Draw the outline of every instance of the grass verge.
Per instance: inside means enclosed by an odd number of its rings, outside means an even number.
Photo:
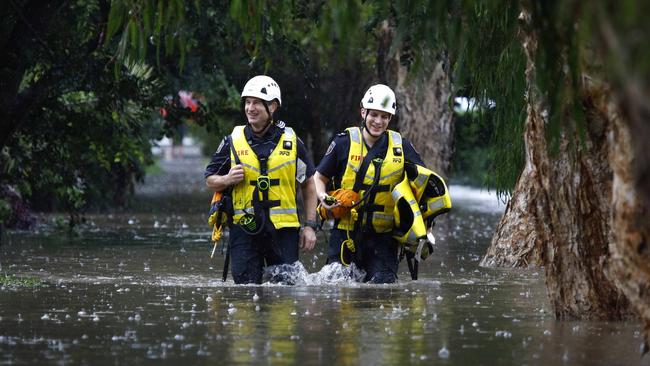
[[[28,287],[32,288],[40,286],[43,282],[39,279],[34,277],[18,277],[14,275],[0,274],[0,287]]]

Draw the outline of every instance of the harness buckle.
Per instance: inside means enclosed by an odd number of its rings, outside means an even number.
[[[262,175],[257,178],[256,184],[257,188],[261,191],[267,191],[269,188],[271,184],[270,179],[267,175]]]

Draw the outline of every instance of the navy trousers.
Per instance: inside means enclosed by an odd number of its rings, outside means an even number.
[[[292,264],[298,260],[299,248],[299,228],[285,228],[276,230],[272,233],[264,231],[256,235],[251,235],[247,233],[238,225],[231,225],[230,230],[230,247],[231,271],[235,284],[261,284],[264,268],[266,266],[284,264]]]
[[[398,260],[398,244],[396,240],[392,238],[391,233],[364,233],[360,240],[356,240],[354,232],[350,232],[350,237],[355,240],[355,245],[360,255],[355,262],[356,266],[366,271],[365,281],[373,283],[393,283],[397,280]],[[335,228],[331,230],[328,248],[328,263],[341,262],[340,255],[341,245],[343,241],[347,239],[346,231]]]

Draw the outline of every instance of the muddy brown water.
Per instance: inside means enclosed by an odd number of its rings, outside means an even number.
[[[0,273],[41,278],[43,285],[36,288],[0,288],[0,364],[182,364],[367,365],[437,364],[444,365],[650,365],[650,360],[640,358],[640,327],[634,322],[555,321],[546,295],[542,270],[487,269],[477,266],[503,209],[491,194],[462,186],[451,186],[455,209],[436,225],[436,254],[421,265],[419,281],[411,281],[405,263],[400,264],[399,283],[391,285],[367,285],[344,280],[326,281],[338,268],[322,268],[326,257],[324,245],[328,233],[320,232],[317,250],[300,256],[304,268],[298,285],[235,286],[230,278],[222,283],[223,255],[210,259],[211,246],[205,217],[207,194],[201,185],[201,162],[188,160],[166,165],[169,175],[151,178],[139,191],[138,202],[126,213],[87,215],[89,221],[75,238],[46,227],[34,232],[10,232],[0,249]]]

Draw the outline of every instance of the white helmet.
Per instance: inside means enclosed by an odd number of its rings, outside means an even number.
[[[396,98],[392,88],[382,84],[377,84],[370,87],[366,92],[361,102],[362,107],[366,109],[370,109],[382,111],[395,115],[396,111]]]
[[[281,92],[278,85],[271,77],[263,75],[259,75],[250,79],[245,85],[240,98],[249,97],[253,97],[261,99],[265,101],[270,102],[277,98],[278,104],[281,105]]]

